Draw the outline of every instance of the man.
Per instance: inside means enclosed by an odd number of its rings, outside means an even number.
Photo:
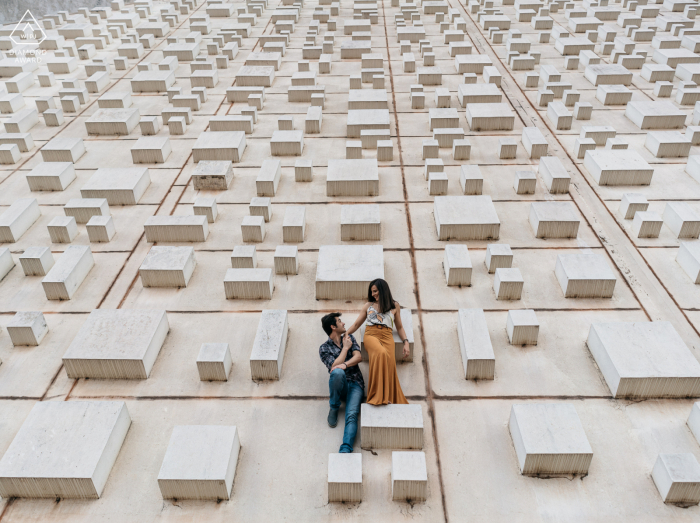
[[[322,319],[322,326],[329,338],[319,349],[320,358],[329,370],[330,409],[327,420],[331,428],[336,427],[339,408],[343,399],[346,403],[345,424],[343,442],[340,448],[339,453],[352,453],[357,429],[357,423],[361,403],[364,396],[364,380],[358,365],[362,359],[360,349],[353,335],[345,335],[346,331],[345,325],[340,318],[341,314],[337,312],[325,315]]]

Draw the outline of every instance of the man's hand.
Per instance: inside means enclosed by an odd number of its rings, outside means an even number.
[[[407,359],[410,355],[410,346],[408,342],[404,342],[403,347],[403,355],[404,359]]]
[[[341,364],[333,366],[330,372],[332,372],[337,369],[344,370],[348,369],[347,368],[347,366],[345,363],[341,363]]]
[[[353,343],[349,335],[345,335],[345,336],[343,340],[343,349],[345,350],[349,350],[353,345]]]

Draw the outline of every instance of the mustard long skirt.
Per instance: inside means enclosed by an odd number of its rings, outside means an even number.
[[[364,345],[369,357],[369,382],[366,402],[373,405],[400,404],[408,404],[401,388],[397,374],[395,355],[395,344],[391,329],[377,326],[367,326],[364,337]]]

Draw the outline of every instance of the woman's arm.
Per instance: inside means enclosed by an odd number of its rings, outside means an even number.
[[[396,307],[394,311],[394,319],[396,324],[396,328],[401,340],[406,340],[403,344],[403,355],[406,359],[410,354],[410,346],[404,329],[401,321],[400,306],[398,302],[395,302]]]
[[[358,317],[350,328],[346,332],[347,336],[348,335],[352,334],[358,330],[366,319],[367,315],[367,309],[369,304],[366,303],[361,310]]]

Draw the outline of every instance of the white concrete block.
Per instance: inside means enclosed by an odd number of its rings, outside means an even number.
[[[700,443],[700,402],[695,402],[692,407],[691,412],[687,421],[687,424],[694,436],[696,440]]]
[[[584,158],[584,166],[599,185],[650,185],[654,170],[635,150],[597,150],[595,151],[587,151]]]
[[[575,408],[572,404],[563,403],[549,403],[547,404],[517,404],[512,406],[509,424],[509,429],[516,453],[521,474],[531,476],[539,476],[543,477],[574,474],[587,475],[593,456],[593,452]]]
[[[465,379],[472,380],[494,380],[495,358],[483,309],[458,309],[457,328]]]
[[[665,321],[637,322],[593,323],[589,332],[587,344],[607,384],[615,398],[661,398],[694,397],[700,394],[700,365],[671,324]]]
[[[244,242],[254,242],[259,243],[263,242],[266,235],[266,233],[264,217],[260,216],[249,216],[244,216],[241,227],[242,238]]]
[[[664,222],[678,239],[684,238],[697,239],[700,235],[700,218],[687,203],[679,201],[667,203],[664,209],[663,218]]]
[[[512,345],[537,345],[539,329],[539,323],[535,311],[527,309],[525,310],[509,310],[508,312],[506,329],[509,340]]]
[[[30,171],[26,176],[30,191],[64,191],[76,177],[74,166],[71,160],[68,162],[44,162],[39,164]]]
[[[296,246],[281,245],[276,248],[274,256],[275,274],[287,274],[294,275],[298,274],[299,261],[298,260],[298,247]]]
[[[5,498],[15,497],[28,498],[65,498],[96,499],[100,497],[132,421],[124,401],[80,401],[58,402],[36,402],[0,462],[0,495]]]
[[[131,149],[132,160],[134,164],[149,163],[165,163],[172,151],[170,140],[167,136],[142,136],[137,140],[135,144]]]
[[[580,221],[576,213],[575,208],[571,202],[533,202],[530,206],[529,221],[536,238],[577,238]]]
[[[210,161],[204,160],[198,162],[192,175],[193,187],[196,190],[227,190],[233,178],[232,161],[228,160],[222,161]]]
[[[98,168],[81,189],[81,197],[86,198],[105,198],[110,205],[136,205],[143,195],[151,182],[148,167],[132,167],[130,168]]]
[[[253,299],[257,300],[264,299],[268,300],[272,298],[274,287],[272,270],[268,268],[232,268],[227,270],[224,280],[224,288],[227,299]]]
[[[201,381],[227,381],[232,366],[232,362],[230,350],[228,343],[206,343],[201,345],[200,351],[196,360],[199,376]]]
[[[569,192],[569,185],[571,177],[559,158],[555,156],[548,156],[540,159],[539,173],[543,180],[548,191],[553,194],[565,194]]]
[[[74,246],[72,245],[67,247],[56,263],[42,280],[42,285],[45,293],[48,300],[70,300],[83,282],[94,265],[94,261],[91,250],[88,246]]]
[[[37,200],[34,198],[21,198],[16,200],[11,206],[0,215],[0,242],[5,243],[16,243],[22,236],[33,224],[38,219],[41,214]]]
[[[139,273],[143,287],[170,287],[181,288],[186,287],[196,266],[196,261],[193,247],[152,246],[139,268]]]
[[[448,286],[471,286],[472,266],[467,245],[447,245],[445,248],[445,253],[443,262],[443,266]]]
[[[257,268],[256,245],[240,245],[234,247],[231,257],[231,262],[232,268]]]
[[[215,132],[206,131],[201,133],[192,147],[193,162],[197,163],[203,161],[226,161],[236,163],[242,161],[243,154],[246,147],[245,132],[241,131]]]
[[[663,224],[663,219],[657,212],[641,211],[637,211],[634,216],[632,227],[634,237],[643,238],[658,238]]]
[[[565,297],[570,298],[611,298],[617,281],[614,273],[603,255],[599,254],[558,254],[555,269],[555,274]]]
[[[416,452],[394,451],[392,454],[392,467],[391,471],[392,485],[392,499],[396,501],[406,501],[413,502],[426,500],[428,495],[428,480],[425,452]]]
[[[488,273],[495,273],[497,268],[511,268],[513,259],[512,250],[508,244],[487,244],[485,263]]]
[[[144,227],[147,242],[153,243],[160,242],[205,242],[209,233],[207,217],[201,216],[162,215],[164,216],[154,216],[147,218]]]
[[[626,219],[633,219],[636,212],[643,211],[647,211],[649,204],[645,196],[637,193],[624,193],[622,196],[620,205],[617,212]]]
[[[700,284],[700,242],[681,242],[680,247],[676,256],[676,260],[683,270],[689,277],[694,284]]]
[[[498,239],[500,230],[500,223],[490,196],[479,195],[477,196],[436,196],[434,202],[434,217],[439,240],[477,240]]]
[[[250,357],[251,375],[252,380],[277,380],[281,379],[281,373],[289,329],[288,324],[288,314],[286,310],[263,310],[258,326]]]
[[[333,246],[321,246],[319,250],[316,275],[316,299],[361,299],[366,298],[369,284],[373,279],[384,278],[384,262],[383,247],[379,245],[335,245]]]
[[[13,346],[38,346],[48,332],[48,327],[42,312],[32,311],[22,311],[16,313],[7,326],[8,333],[11,339]]]
[[[158,483],[163,499],[225,500],[230,498],[240,450],[239,434],[236,426],[210,425],[190,425],[174,427],[158,476]]]
[[[522,290],[524,283],[522,276],[518,268],[496,268],[493,287],[496,295],[496,299],[501,300],[517,300],[521,299]]]
[[[72,379],[84,378],[105,379],[147,379],[169,330],[169,325],[166,312],[161,310],[114,309],[97,309],[92,311],[81,327],[63,356],[63,361],[68,377]]]
[[[381,229],[380,206],[375,204],[361,204],[359,205],[342,205],[340,220],[342,241],[381,241]]]
[[[54,259],[49,247],[28,247],[19,258],[25,276],[45,276],[54,264]],[[4,268],[8,266],[8,262],[12,262],[8,269],[4,271],[5,275],[14,265],[9,250],[5,248],[0,256],[0,267]],[[5,277],[1,268],[0,273]],[[9,261],[5,258],[10,255]]]
[[[652,478],[664,502],[671,504],[678,504],[685,507],[700,504],[700,465],[696,457],[691,453],[677,453],[675,454],[659,454],[656,462],[652,471]]]
[[[363,493],[362,468],[362,453],[337,453],[335,454],[329,454],[328,471],[328,502],[361,502]]]
[[[361,448],[366,449],[423,449],[423,430],[424,424],[421,404],[393,404],[378,406],[363,403],[361,406],[360,425]]]
[[[71,243],[78,233],[78,230],[75,218],[67,216],[55,216],[47,226],[50,238],[52,243]]]

